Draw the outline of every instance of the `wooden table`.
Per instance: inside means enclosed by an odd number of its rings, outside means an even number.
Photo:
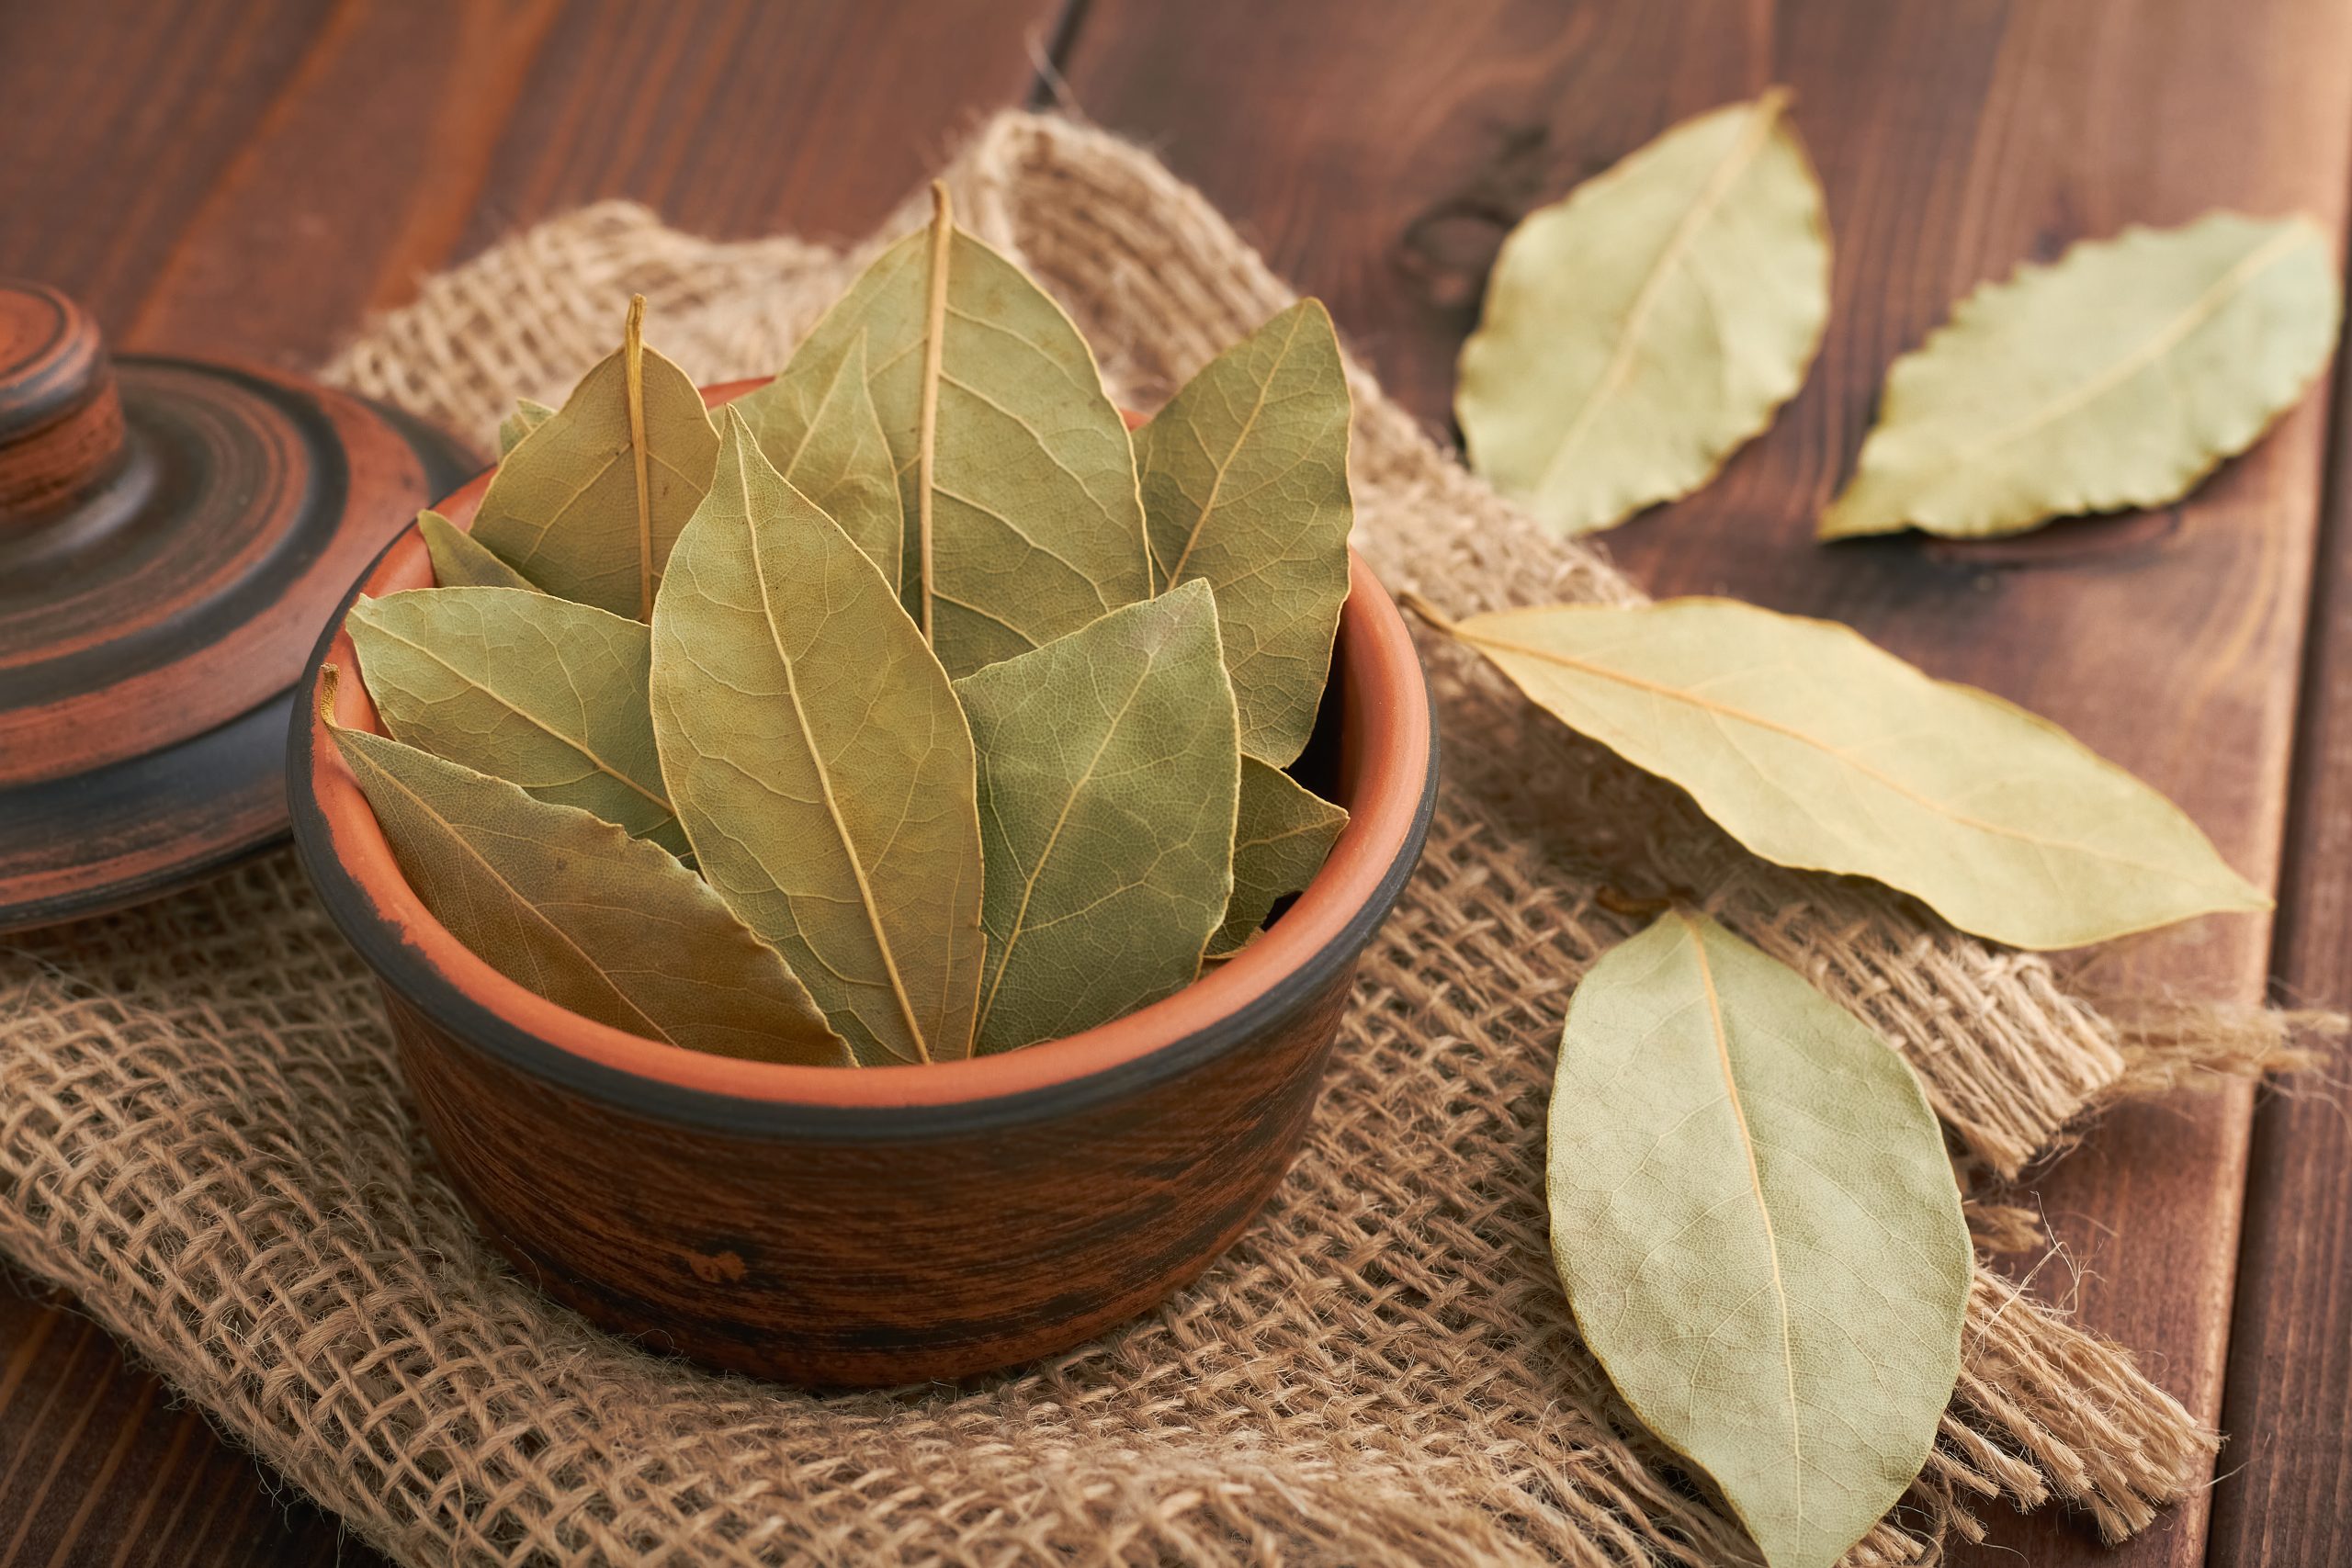
[[[1690,113],[1784,80],[1826,182],[1838,243],[1835,320],[1807,389],[1710,490],[1614,535],[1617,557],[1653,592],[1717,591],[1846,621],[1939,674],[1987,685],[2051,716],[2183,802],[2240,868],[2279,885],[2278,919],[2211,920],[2115,954],[2104,979],[2244,999],[2352,998],[2352,575],[2343,550],[2345,428],[2323,393],[2183,505],[1976,548],[1901,540],[1821,550],[1808,530],[1860,442],[1883,370],[1973,283],[2132,221],[2178,222],[2213,206],[2312,212],[2341,234],[2352,177],[2352,5],[2344,0],[895,0],[334,3],[331,0],[0,0],[0,265],[77,292],[120,345],[316,365],[361,318],[506,231],[589,198],[625,194],[711,233],[860,233],[987,111],[1055,96],[1154,146],[1334,312],[1355,346],[1425,418],[1445,420],[1453,360],[1502,224]],[[2114,1114],[2038,1186],[2074,1265],[2041,1276],[2233,1438],[2219,1483],[2111,1558],[2063,1518],[2004,1524],[1999,1540],[2034,1563],[2331,1563],[2352,1559],[2352,1118],[2331,1092],[2273,1099],[2239,1087]],[[0,1562],[311,1564],[337,1559],[337,1529],[219,1441],[79,1317],[0,1289]]]

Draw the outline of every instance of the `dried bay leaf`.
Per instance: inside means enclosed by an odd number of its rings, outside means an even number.
[[[428,909],[470,951],[518,984],[579,1014],[651,1039],[731,1056],[819,1065],[850,1065],[847,1047],[776,953],[758,941],[706,885],[668,853],[582,810],[535,799],[517,786],[384,737],[335,726],[332,716],[336,671],[323,671],[321,713],[387,836],[402,872]]]
[[[558,411],[548,406],[529,399],[518,399],[515,411],[502,421],[498,428],[499,454],[502,461],[523,438]]]
[[[497,468],[475,518],[474,538],[549,593],[642,620],[648,618],[671,547],[708,486],[718,439],[695,386],[681,368],[642,345],[643,299],[639,296],[630,306],[623,347],[590,369],[558,412],[525,434]]]
[[[991,665],[956,682],[978,749],[987,878],[983,916],[989,940],[978,1034],[980,1052],[1002,1051],[1079,1032],[1172,994],[1195,977],[1207,941],[1223,922],[1230,897],[1240,757],[1234,694],[1223,663],[1216,598],[1207,584],[1195,580],[1158,598],[1126,606],[1040,649]]]
[[[1556,530],[1574,535],[1611,526],[1644,507],[1695,491],[1800,388],[1827,320],[1830,249],[1821,190],[1800,141],[1785,119],[1786,92],[1780,90],[1688,120],[1519,225],[1503,245],[1488,286],[1481,324],[1461,351],[1456,411],[1473,468]]]
[[[1881,534],[1913,526],[1956,537],[2014,534],[2057,515],[2165,503],[2184,494],[2225,457],[2245,450],[2306,390],[2330,355],[2341,315],[2341,290],[2329,238],[2307,218],[2267,221],[2217,212],[2175,231],[2132,228],[2114,240],[2076,244],[2052,266],[2023,266],[2009,281],[1979,288],[1920,348],[1897,361],[1888,376],[1878,423],[1862,447],[1855,477],[1818,521],[1823,539]]]
[[[477,771],[516,784],[539,799],[583,809],[678,854],[688,847],[663,789],[648,706],[650,634],[646,624],[533,591],[448,586],[358,600],[346,619],[368,693],[394,738]]]
[[[679,538],[653,615],[650,703],[662,771],[704,875],[752,929],[781,952],[863,1062],[944,1060],[969,1055],[982,960],[980,833],[972,738],[947,677],[874,565],[841,528],[767,463],[741,417],[722,409],[723,437],[709,492]]]
[[[1565,1027],[1550,1112],[1547,1183],[1554,1257],[1583,1337],[1645,1427],[1710,1474],[1773,1568],[1828,1568],[1902,1496],[1927,1461],[1959,1371],[1962,1326],[1974,1264],[1940,1130],[1909,1066],[1866,1027],[1790,970],[1702,916],[1673,912],[1601,958],[1577,986]]]
[[[1279,770],[1245,756],[1242,764],[1233,863],[1234,889],[1222,926],[1210,942],[1209,953],[1214,957],[1239,949],[1261,926],[1279,898],[1303,890],[1321,867],[1350,818],[1344,809],[1319,797]]]
[[[428,550],[437,585],[444,587],[480,587],[517,589],[537,592],[536,587],[466,532],[458,528],[437,512],[427,510],[419,513],[418,526]]]
[[[1278,768],[1296,759],[1313,727],[1350,579],[1347,541],[1352,520],[1347,469],[1351,402],[1335,333],[1320,302],[1302,299],[1204,367],[1134,438],[1157,588],[1204,579],[1215,588],[1247,755]]]
[[[891,584],[900,581],[904,524],[896,467],[869,389],[865,334],[861,332],[832,355],[832,364],[787,372],[729,405],[746,421],[763,453],[786,479],[822,509],[854,540]]]
[[[812,398],[807,384],[827,375],[854,337],[865,337],[870,389],[899,476],[907,536],[902,574],[905,602],[953,676],[1046,644],[1152,592],[1151,573],[1128,432],[1102,387],[1091,350],[1058,306],[1001,254],[953,226],[941,188],[933,224],[888,249],[815,326],[781,377],[775,397]]]
[[[1732,601],[1692,598],[1634,607],[1557,605],[1486,613],[1452,625],[1408,596],[1420,613],[1485,656],[1559,720],[1688,791],[1708,815],[1757,854],[1788,866],[1870,876],[1917,897],[1960,929],[2022,948],[2052,950],[2107,940],[2213,911],[2266,909],[2270,902],[2223,863],[2211,842],[2175,805],[2047,721],[1975,688],[1934,680],[1838,624],[1784,615]]]

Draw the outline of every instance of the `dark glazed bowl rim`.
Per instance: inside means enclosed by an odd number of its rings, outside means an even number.
[[[497,973],[432,919],[396,869],[379,827],[314,714],[321,666],[354,662],[343,619],[358,594],[429,584],[430,563],[413,524],[363,573],[325,626],[300,684],[289,732],[288,790],[296,849],[330,916],[389,990],[454,1038],[537,1078],[632,1114],[737,1136],[855,1144],[928,1140],[1052,1121],[1180,1076],[1241,1045],[1308,1001],[1359,953],[1389,911],[1419,861],[1437,793],[1435,728],[1427,683],[1401,615],[1362,558],[1351,554],[1351,583],[1335,655],[1352,688],[1347,715],[1363,728],[1351,824],[1309,889],[1253,943],[1184,990],[1098,1028],[1011,1053],[951,1063],[853,1069],[738,1061],[645,1040],[568,1012]],[[377,726],[360,682],[345,680],[338,704],[344,722]],[[437,508],[464,525],[490,478],[488,469]],[[758,384],[748,381],[707,390],[715,403]]]

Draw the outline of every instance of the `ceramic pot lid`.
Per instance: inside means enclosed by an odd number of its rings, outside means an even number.
[[[288,826],[281,774],[292,689],[313,642],[350,584],[415,514],[481,466],[448,438],[395,410],[265,369],[164,357],[107,355],[89,318],[66,297],[42,285],[0,278],[0,932],[99,912],[165,893],[280,840]]]

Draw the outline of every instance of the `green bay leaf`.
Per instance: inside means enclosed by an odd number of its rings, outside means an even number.
[[[1209,942],[1212,957],[1239,949],[1261,926],[1279,898],[1303,890],[1321,867],[1350,818],[1343,808],[1324,800],[1279,770],[1245,756],[1242,765],[1234,853],[1234,888],[1222,926]]]
[[[2026,949],[2056,949],[2099,942],[2215,911],[2265,909],[2270,901],[2233,871],[2179,808],[2053,725],[1983,691],[1934,680],[1841,625],[1777,614],[1736,602],[1699,598],[1633,607],[1556,605],[1476,615],[1447,629],[1494,663],[1557,719],[1688,791],[1706,813],[1757,854],[1788,866],[1870,876],[1917,897],[1962,930]]]
[[[703,874],[755,932],[779,950],[864,1062],[956,1059],[969,1055],[982,959],[980,833],[972,738],[947,677],[879,572],[848,536],[766,462],[740,416],[722,410],[723,438],[709,494],[680,536],[653,615],[650,700],[662,770]]]
[[[631,305],[623,347],[590,369],[558,412],[528,432],[500,464],[482,500],[472,531],[477,540],[548,593],[639,619],[648,619],[669,552],[709,483],[718,439],[694,382],[676,365],[641,344],[642,298]]]
[[[730,404],[745,421],[772,467],[832,517],[893,584],[900,581],[904,524],[896,467],[869,388],[865,333],[860,333],[832,355],[832,363],[794,369]]]
[[[321,712],[385,833],[405,877],[429,910],[472,953],[518,984],[581,1015],[650,1039],[725,1055],[817,1065],[850,1065],[846,1045],[776,953],[757,940],[706,885],[668,853],[584,811],[536,799],[517,786],[384,737],[333,725],[335,670],[326,667]]]
[[[1151,573],[1129,436],[1085,343],[1059,307],[1005,258],[948,221],[944,196],[934,225],[891,246],[816,325],[781,377],[775,398],[813,399],[808,384],[827,377],[854,338],[865,337],[870,391],[899,473],[907,534],[902,576],[906,603],[953,676],[1043,645],[1151,592]]]
[[[2311,386],[2334,348],[2341,313],[2341,288],[2329,238],[2309,219],[2263,221],[2221,211],[2169,231],[2133,227],[2114,240],[2076,244],[2052,265],[2022,267],[2008,282],[1980,287],[1919,349],[1895,362],[1852,481],[1819,519],[1822,538],[1883,534],[1911,526],[1957,537],[2014,534],[2058,515],[2163,504],[2184,495],[2222,459],[2245,449]]]
[[[1791,970],[1702,916],[1674,912],[1602,957],[1577,986],[1565,1026],[1550,1111],[1547,1182],[1554,1257],[1582,1337],[1644,1426],[1712,1477],[1773,1568],[1829,1568],[1900,1499],[1927,1461],[1959,1371],[1962,1329],[1974,1264],[1941,1132],[1909,1066],[1866,1027]]]
[[[515,411],[502,421],[498,428],[499,455],[502,460],[513,451],[522,439],[558,411],[548,406],[529,399],[518,399]]]
[[[505,588],[537,592],[536,586],[466,532],[450,524],[440,513],[427,510],[419,513],[418,523],[438,586]]]
[[[1472,467],[1555,529],[1575,535],[1612,526],[1644,507],[1694,491],[1800,388],[1827,321],[1830,248],[1821,191],[1799,138],[1785,118],[1786,92],[1779,90],[1683,122],[1556,203],[1529,215],[1504,243],[1489,282],[1480,326],[1462,349],[1455,406]]]
[[[1216,596],[1198,581],[1152,600],[1129,605],[1043,648],[989,666],[956,682],[977,747],[987,875],[983,915],[989,943],[980,998],[978,1050],[999,1052],[1080,1032],[1170,995],[1191,982],[1229,902],[1240,757],[1234,696],[1222,660]]]
[[[1134,438],[1158,586],[1204,579],[1216,589],[1246,754],[1278,768],[1295,759],[1312,730],[1349,582],[1347,542],[1352,518],[1347,470],[1351,402],[1336,335],[1320,302],[1302,299],[1204,367]]]
[[[682,855],[688,846],[664,792],[648,709],[650,633],[646,624],[529,590],[446,586],[358,600],[347,620],[368,690],[393,738],[484,773],[514,783],[540,800],[579,807]]]

